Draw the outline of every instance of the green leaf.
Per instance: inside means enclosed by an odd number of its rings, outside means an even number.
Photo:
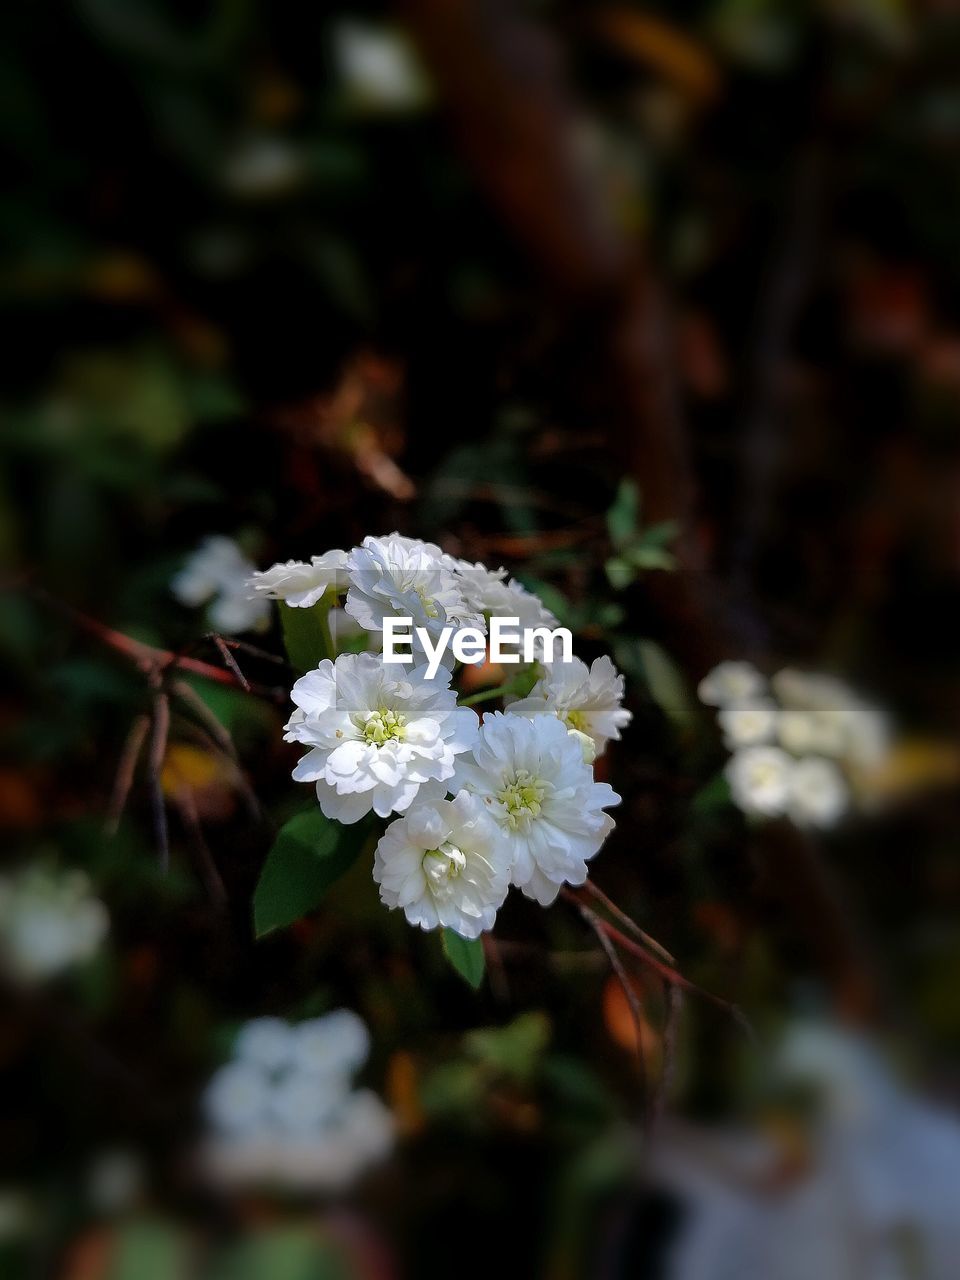
[[[641,662],[651,695],[667,716],[680,728],[688,728],[694,719],[694,710],[685,680],[674,660],[658,644],[648,640],[639,640],[638,645]]]
[[[329,603],[325,596],[318,604],[310,608],[293,608],[282,602],[279,606],[284,642],[288,658],[294,669],[300,672],[307,672],[317,667],[322,659],[334,657],[330,640],[327,621]]]
[[[695,793],[691,803],[691,808],[694,813],[703,814],[711,813],[730,804],[731,800],[730,786],[724,774],[720,772]]]
[[[612,587],[616,590],[623,590],[633,582],[636,576],[634,566],[621,556],[614,556],[607,560],[605,566],[606,573]]]
[[[499,1073],[510,1076],[521,1082],[530,1082],[540,1068],[542,1057],[548,1046],[551,1034],[550,1021],[543,1012],[531,1011],[519,1016],[506,1026],[475,1029],[467,1034],[464,1041],[468,1054]]]
[[[462,937],[451,929],[443,929],[442,934],[443,951],[451,965],[462,978],[476,991],[481,986],[485,972],[485,958],[481,939],[469,940]]]
[[[610,539],[615,547],[621,548],[632,540],[636,532],[639,509],[639,492],[635,483],[627,477],[620,482],[614,502],[607,512],[607,526]]]
[[[332,884],[350,868],[364,847],[370,832],[369,821],[346,826],[325,818],[319,807],[294,816],[280,830],[263,867],[253,898],[254,925],[257,938],[290,924],[317,907]]]

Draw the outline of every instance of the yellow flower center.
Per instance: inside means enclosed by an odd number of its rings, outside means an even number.
[[[586,712],[576,709],[569,710],[565,717],[565,722],[569,728],[582,733],[588,733],[588,724]]]
[[[382,706],[376,710],[369,713],[361,727],[366,741],[375,745],[379,746],[390,740],[402,740],[405,735],[406,716]]]
[[[541,781],[527,771],[522,769],[517,771],[513,781],[507,785],[497,794],[497,798],[504,806],[510,826],[515,829],[522,825],[527,825],[531,819],[540,815],[546,788]]]
[[[433,619],[439,617],[439,611],[435,603],[432,598],[427,596],[424,588],[418,585],[414,588],[421,601],[426,616]]]

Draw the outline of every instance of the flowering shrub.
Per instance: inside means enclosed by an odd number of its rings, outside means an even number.
[[[472,628],[485,637],[492,618],[513,619],[525,630],[555,627],[558,621],[539,599],[499,569],[457,560],[435,545],[396,534],[366,538],[360,547],[275,566],[251,577],[252,595],[279,601],[289,656],[305,673],[290,690],[295,709],[286,726],[286,738],[308,748],[293,770],[293,779],[314,784],[322,818],[362,830],[375,849],[373,871],[384,904],[424,930],[442,928],[473,944],[491,927],[511,885],[543,905],[552,904],[563,885],[583,885],[588,865],[615,824],[606,811],[620,802],[612,787],[594,777],[594,761],[632,718],[622,705],[624,681],[610,660],[554,662],[543,634],[536,631],[535,662],[518,665],[509,683],[469,695],[462,689],[453,652],[447,647],[432,676],[427,658],[446,628]],[[277,898],[297,900],[295,867],[311,840],[323,845],[329,864],[359,855],[365,838],[345,843],[300,814],[282,833],[264,870],[256,905],[268,928],[296,917],[295,906],[276,912]],[[424,638],[419,646],[412,632],[410,665],[389,664],[380,652],[338,652],[328,622],[339,605],[378,650],[385,618],[408,619]],[[471,704],[500,698],[503,709],[481,716]],[[296,903],[304,909],[316,904],[308,897]],[[462,957],[462,946],[447,953]]]
[[[746,662],[722,662],[699,683],[700,701],[715,708],[725,744],[733,752],[724,772],[733,802],[747,814],[759,817],[786,816],[801,826],[827,828],[838,822],[853,804],[855,783],[861,771],[877,766],[888,752],[890,732],[885,714],[862,700],[840,680],[826,675],[783,668],[768,683],[759,671]]]

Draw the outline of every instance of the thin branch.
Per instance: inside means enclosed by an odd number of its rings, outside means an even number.
[[[204,836],[191,789],[187,786],[182,786],[176,792],[175,801],[182,821],[191,838],[198,857],[200,872],[215,910],[222,913],[227,905],[228,897],[224,883]]]
[[[222,636],[212,632],[209,637],[218,649],[226,665],[239,682],[244,691],[250,692],[250,684]]]
[[[662,1035],[662,1050],[663,1056],[660,1080],[652,1105],[655,1118],[659,1117],[672,1088],[676,1062],[676,1041],[683,1001],[683,993],[677,986],[664,984],[664,996],[666,1004],[666,1013]]]
[[[154,826],[162,870],[166,873],[169,869],[170,856],[167,817],[163,792],[162,773],[166,752],[169,733],[170,715],[169,700],[165,692],[159,691],[154,695],[153,724],[149,757],[149,777],[154,820]]]
[[[673,956],[658,941],[648,934],[603,891],[592,881],[587,879],[581,887],[599,902],[644,945],[654,952],[667,963],[675,967],[677,962]]]
[[[240,762],[232,736],[219,719],[190,685],[183,681],[174,681],[170,691],[192,712],[196,725],[212,744],[226,756],[233,767],[234,780],[244,799],[250,813],[258,822],[263,816],[262,808]]]
[[[596,916],[599,925],[607,937],[657,973],[664,982],[701,997],[722,1010],[740,1026],[751,1040],[755,1040],[753,1030],[745,1016],[737,1006],[697,985],[674,968],[666,964],[610,923]],[[572,903],[582,912],[591,910],[571,890],[563,888],[560,895]]]
[[[123,747],[117,767],[114,783],[104,825],[106,835],[115,836],[130,793],[139,758],[150,727],[150,715],[142,714],[134,719]]]
[[[648,1074],[643,1042],[644,1026],[643,1010],[633,985],[613,944],[602,928],[603,922],[600,917],[587,906],[580,904],[579,908],[582,916],[595,933],[620,984],[629,1006],[634,1026],[636,1041],[636,1055],[641,1088],[646,1098],[647,1095]]]
[[[108,647],[129,659],[147,676],[164,673],[173,668],[188,672],[231,687],[242,687],[232,672],[199,659],[150,645],[111,628],[56,598],[42,588],[32,585],[25,588],[34,599],[57,612],[70,621],[79,629],[92,636]],[[248,688],[250,692],[280,703],[286,700],[287,690],[251,684]]]

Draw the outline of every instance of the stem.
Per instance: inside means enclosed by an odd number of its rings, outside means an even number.
[[[737,1006],[697,985],[674,968],[662,961],[615,926],[601,918],[570,889],[563,888],[560,895],[575,905],[589,925],[595,930],[600,929],[612,941],[658,974],[665,983],[699,996],[720,1008],[736,1021],[751,1039],[755,1039],[753,1031],[745,1016]]]
[[[487,689],[483,689],[476,693],[465,698],[460,698],[460,706],[470,706],[502,696],[514,691],[514,682],[509,682],[502,685]]]

